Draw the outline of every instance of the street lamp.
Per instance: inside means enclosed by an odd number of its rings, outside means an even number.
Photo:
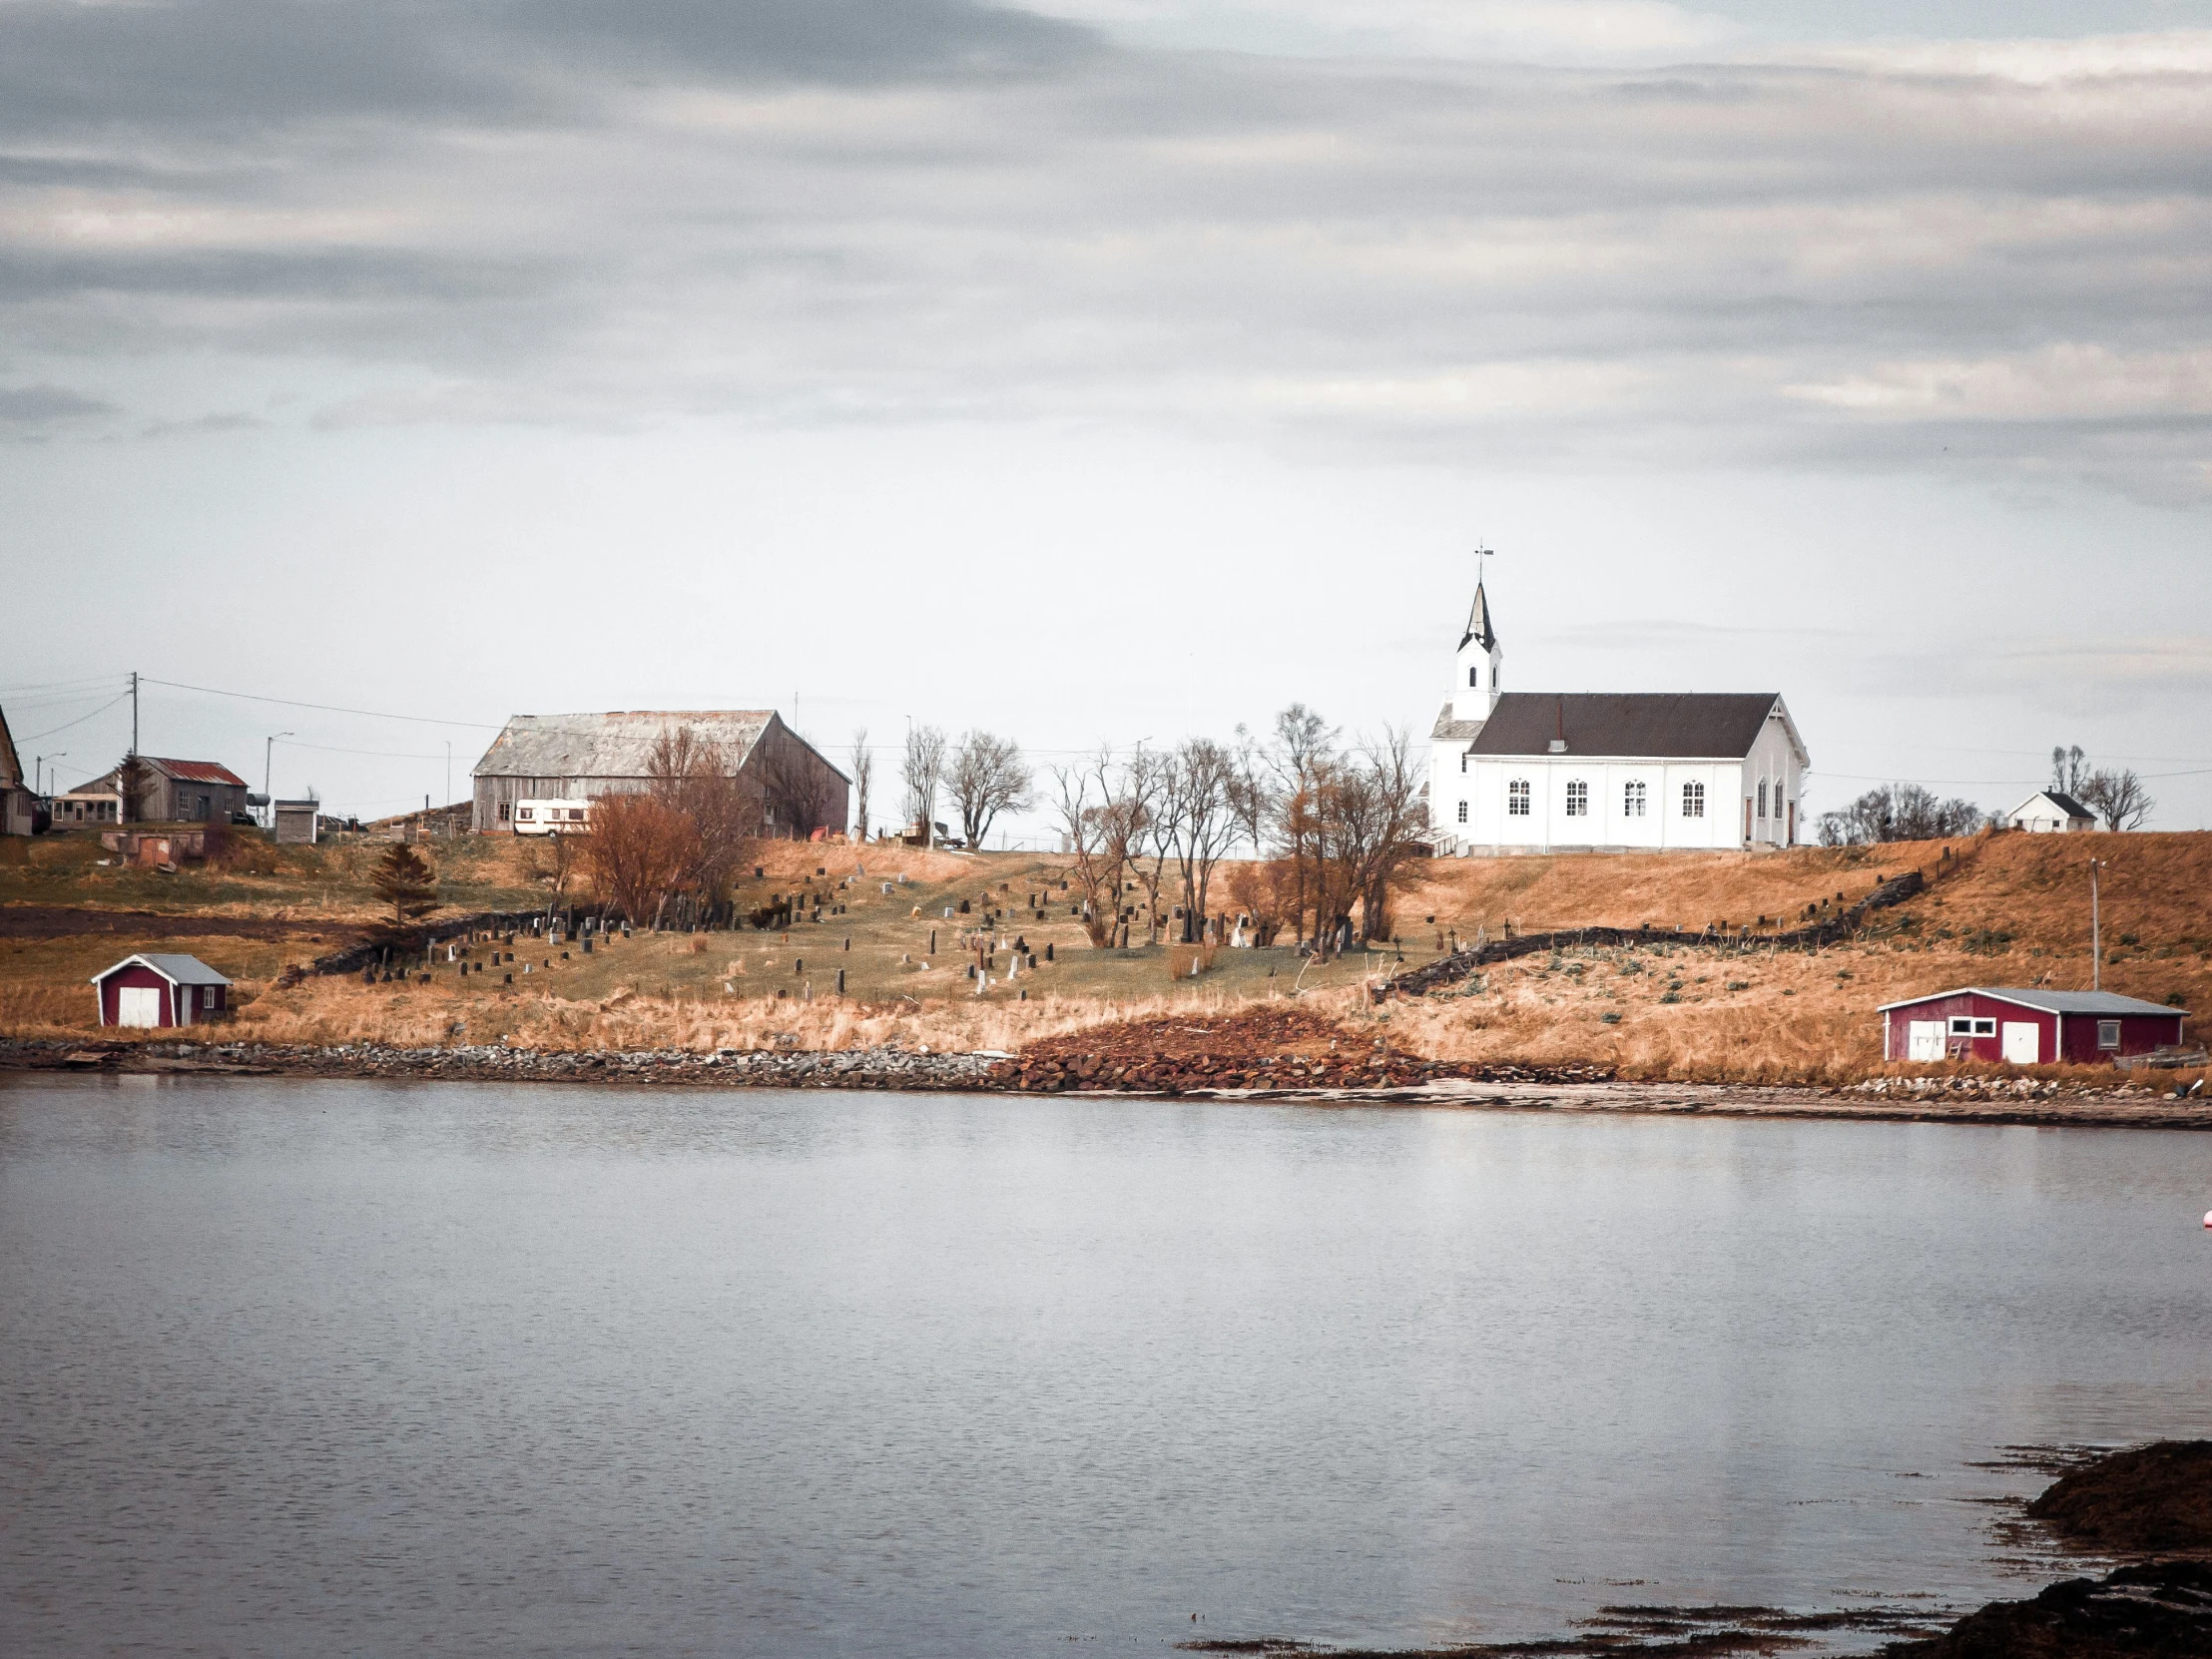
[[[44,759],[58,759],[67,758],[68,752],[59,752],[55,756],[47,757],[41,757],[35,756],[34,777],[34,795],[44,795],[41,782]]]
[[[287,732],[269,736],[265,743],[265,811],[268,821],[264,828],[274,828],[274,808],[272,786],[272,766],[274,741],[294,736],[292,732]]]

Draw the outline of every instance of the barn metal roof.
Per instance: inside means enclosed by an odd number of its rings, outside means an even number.
[[[1961,995],[1976,994],[2048,1012],[2097,1016],[2154,1015],[2186,1018],[2188,1010],[2113,993],[2032,988],[1971,986],[1936,992],[1880,1005],[1876,1011],[1883,1012]]]
[[[219,784],[243,788],[247,787],[245,781],[219,763],[181,760],[144,756],[142,760],[177,781],[184,782]]]
[[[202,984],[231,985],[232,981],[194,956],[177,953],[140,953],[127,957],[92,977],[91,982],[97,984],[121,970],[134,964],[144,965],[176,984]]]
[[[630,711],[542,716],[513,716],[472,772],[475,777],[642,779],[649,776],[651,754],[660,737],[687,725],[728,752],[740,766],[776,718],[774,711]]]
[[[1567,756],[1672,759],[1739,759],[1749,754],[1771,714],[1790,724],[1778,694],[1590,694],[1503,693],[1467,752],[1480,756],[1546,756],[1554,740],[1563,736]],[[1789,731],[1794,750],[1804,754],[1793,725]]]

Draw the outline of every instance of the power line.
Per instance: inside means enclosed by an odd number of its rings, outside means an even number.
[[[118,695],[100,708],[61,726],[17,740],[18,744],[30,744],[71,729],[95,718],[124,701],[131,694],[127,691]]]
[[[111,674],[57,682],[26,683],[0,689],[0,694],[11,698],[20,694],[59,693],[73,688],[102,687],[114,684],[117,677]]]
[[[404,715],[312,703],[197,686],[157,679],[147,675],[144,683],[243,700],[341,714],[414,723],[464,727],[495,731],[503,729],[500,724]]]
[[[327,753],[374,757],[437,760],[445,759],[442,754],[428,754],[409,752],[370,751],[307,743],[289,739],[278,738],[273,741],[284,743],[286,747],[290,747]]]

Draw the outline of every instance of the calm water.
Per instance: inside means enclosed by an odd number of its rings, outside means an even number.
[[[1960,1603],[2021,1591],[1976,1500],[2041,1481],[1968,1466],[2002,1444],[2212,1432],[2211,1135],[956,1098],[339,1083],[62,1079],[0,1084],[0,1650],[78,1651],[1065,1654],[1071,1637],[1153,1652],[1194,1632],[1399,1642],[1538,1635],[1614,1600],[1771,1602],[1805,1610],[1927,1591]]]

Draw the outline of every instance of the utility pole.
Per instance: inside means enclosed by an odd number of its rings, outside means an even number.
[[[267,817],[265,828],[274,829],[274,806],[272,784],[272,759],[274,742],[295,735],[288,732],[270,736],[265,741],[265,813]]]
[[[43,767],[43,760],[51,758],[57,760],[67,757],[68,752],[60,752],[52,757],[35,756],[34,795],[44,795],[40,781],[42,777]]]
[[[2092,857],[2089,866],[2090,872],[2092,903],[2092,990],[2101,990],[2101,947],[2098,878],[2098,871],[2102,861]]]
[[[131,748],[131,756],[135,759],[139,750],[140,730],[139,679],[138,671],[131,671],[131,696],[133,708],[133,728]]]

